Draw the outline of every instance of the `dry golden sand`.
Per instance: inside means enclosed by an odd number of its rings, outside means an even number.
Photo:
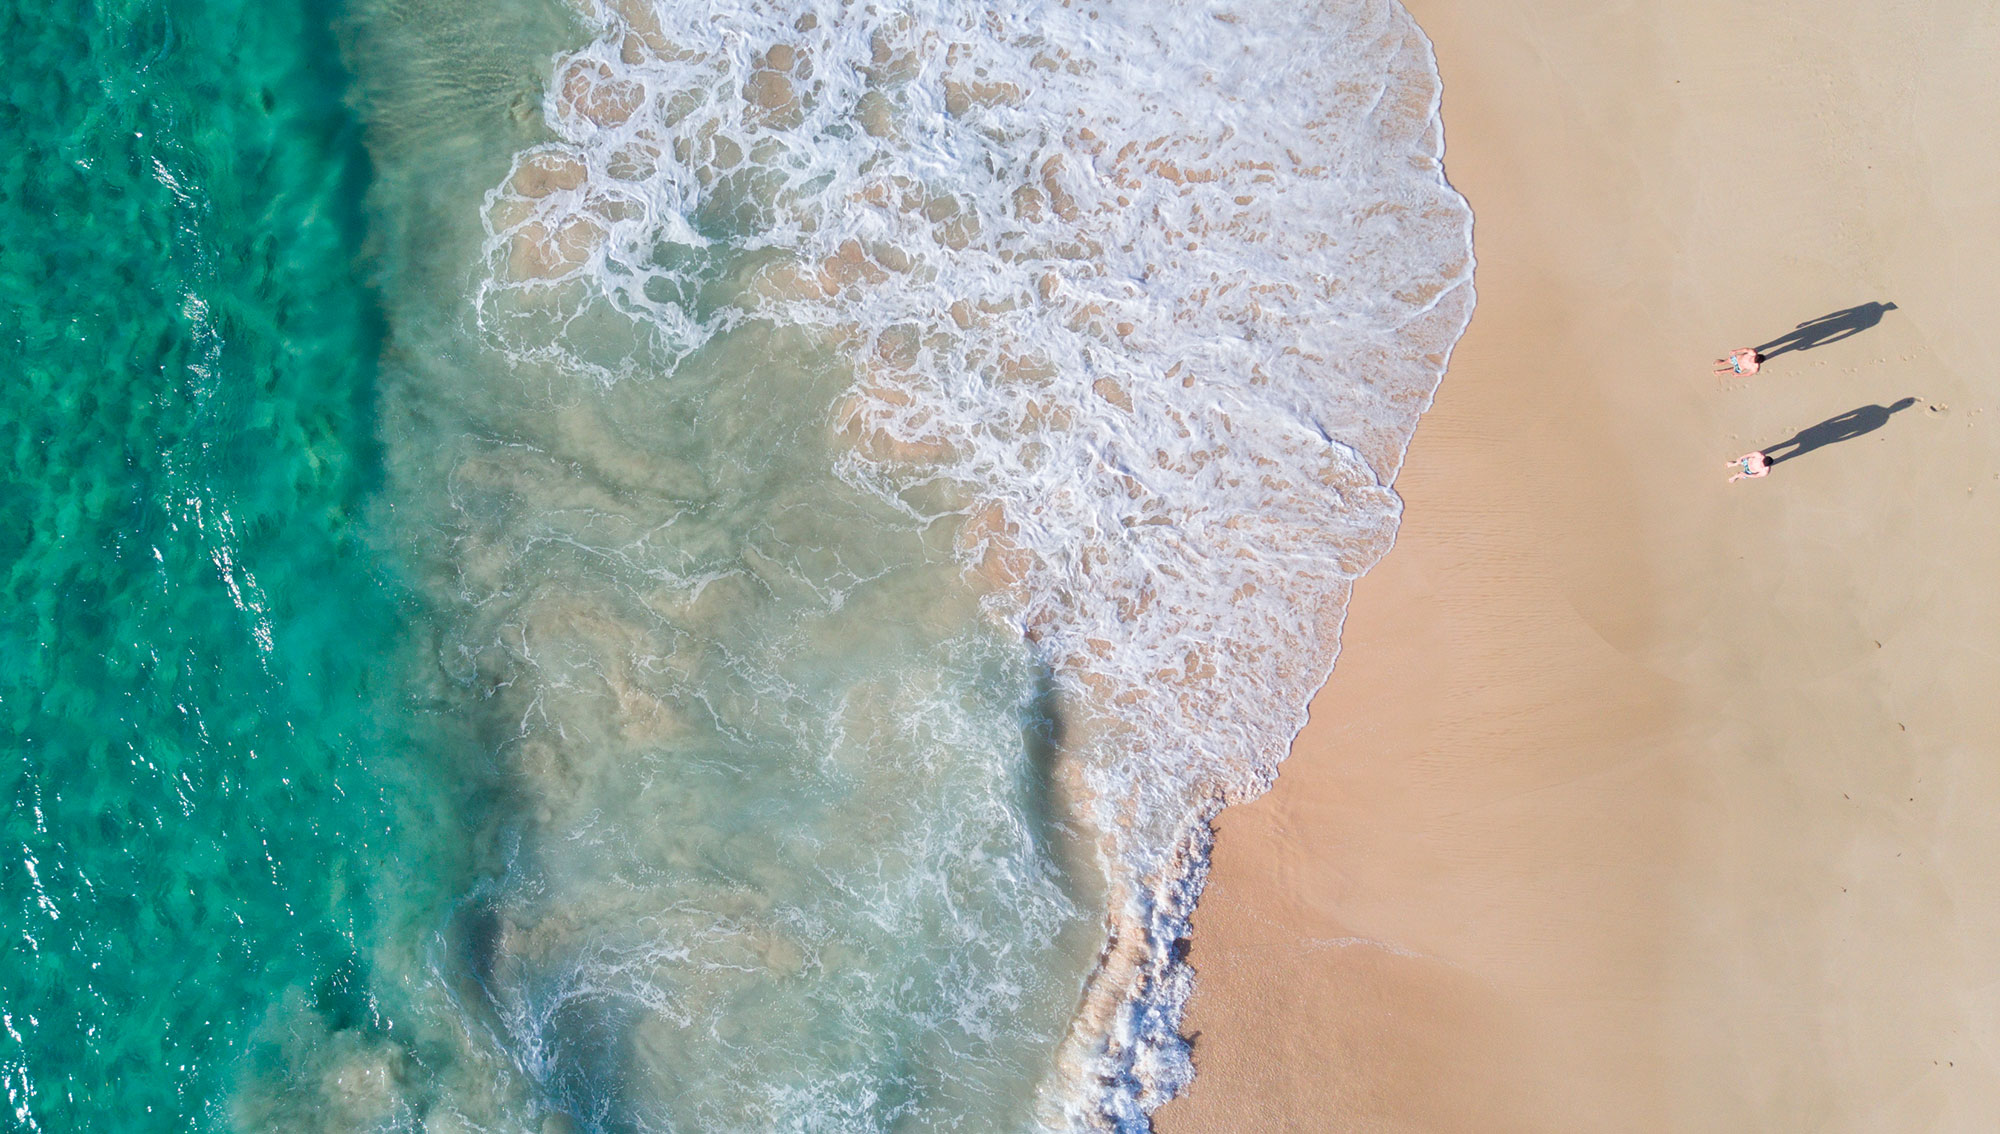
[[[2000,1129],[2000,277],[1999,7],[1967,0],[1678,0],[1664,5],[1575,0],[1408,0],[1441,56],[1450,175],[1475,208],[1480,306],[1398,483],[1408,506],[1398,547],[1356,590],[1339,665],[1271,794],[1227,813],[1193,939],[1197,1083],[1156,1117],[1160,1131],[1987,1131]],[[1879,324],[1841,342],[1774,358],[1756,379],[1712,380],[1710,358],[1872,299],[1896,303]],[[1847,410],[1919,399],[1874,432],[1782,462],[1765,481],[1727,485],[1724,460]]]

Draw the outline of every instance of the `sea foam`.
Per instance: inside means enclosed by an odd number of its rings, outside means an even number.
[[[523,152],[484,204],[488,236],[476,320],[488,342],[519,362],[590,374],[606,384],[668,371],[726,333],[757,323],[784,328],[853,370],[830,427],[838,476],[923,525],[943,519],[991,621],[1019,629],[1066,707],[1070,789],[1099,834],[1110,904],[1109,938],[1043,1098],[1047,1126],[1135,1128],[1192,1073],[1176,1024],[1191,982],[1179,949],[1205,869],[1209,822],[1220,808],[1265,790],[1333,663],[1349,588],[1391,545],[1401,504],[1389,486],[1473,305],[1469,209],[1442,177],[1437,77],[1428,42],[1395,0],[1215,3],[858,4],[610,0],[585,7],[593,41],[557,59],[543,112],[556,140]]]

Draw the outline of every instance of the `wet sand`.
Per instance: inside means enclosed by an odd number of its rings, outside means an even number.
[[[1409,0],[1441,56],[1449,174],[1476,212],[1480,306],[1398,483],[1407,507],[1398,547],[1356,589],[1339,664],[1271,794],[1225,814],[1193,941],[1196,1085],[1155,1117],[1160,1131],[1895,1130],[2000,1128],[2000,665],[2000,271],[1994,264],[2000,149],[1982,141],[2000,114],[2000,12],[1977,5],[1685,2],[1659,10],[1567,0]],[[1710,360],[1730,348],[1776,340],[1799,322],[1877,300],[1896,305],[1845,338],[1775,355],[1756,378],[1711,378]],[[1728,484],[1724,461],[1858,409],[1870,431],[1797,453],[1761,482]]]

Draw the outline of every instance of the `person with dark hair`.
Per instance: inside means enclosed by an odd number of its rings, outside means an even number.
[[[1740,479],[1765,477],[1774,463],[1772,458],[1762,451],[1754,451],[1726,463],[1738,470],[1730,478],[1731,483]]]
[[[1747,347],[1731,351],[1728,356],[1715,360],[1716,366],[1714,372],[1718,375],[1729,373],[1744,375],[1755,375],[1765,358],[1755,350]]]

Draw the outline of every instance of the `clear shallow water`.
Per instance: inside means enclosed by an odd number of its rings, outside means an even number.
[[[542,1107],[604,1129],[1028,1129],[1099,939],[1091,867],[1053,794],[1045,750],[1055,727],[1048,679],[1019,635],[988,621],[951,551],[950,522],[927,519],[834,475],[845,445],[829,423],[852,378],[844,353],[798,327],[749,320],[710,336],[696,350],[608,376],[559,352],[630,350],[631,337],[589,321],[511,350],[481,335],[469,298],[483,285],[483,199],[521,150],[548,137],[538,114],[515,114],[517,90],[457,90],[438,77],[490,72],[464,52],[496,50],[490,23],[438,9],[400,26],[358,19],[356,59],[379,142],[378,201],[390,217],[439,210],[386,255],[400,300],[382,389],[394,524],[438,609],[430,697],[476,732],[496,785],[476,884],[449,914],[435,947],[407,964],[412,984],[436,980],[435,1026],[478,1029],[441,1081],[439,1107],[503,1127]],[[738,266],[720,255],[693,267],[724,305]],[[552,50],[536,43],[520,54],[537,108]]]
[[[1092,972],[1048,1090],[1072,1120],[1134,1123],[1190,1072],[1173,1024],[1189,978],[1176,949],[1203,867],[1207,820],[1222,804],[1263,790],[1332,662],[1349,583],[1389,546],[1400,505],[1387,486],[1471,307],[1469,212],[1440,176],[1436,78],[1427,41],[1395,4],[1022,4],[1000,11],[941,2],[880,7],[742,2],[704,9],[617,0],[587,6],[588,44],[556,55],[543,118],[554,137],[523,149],[486,199],[476,326],[507,357],[618,388],[675,371],[724,339],[770,324],[839,357],[846,391],[831,405],[834,477],[936,531],[978,588],[986,620],[1023,638],[1064,706],[1064,792],[1094,833],[1105,875],[1111,946]]]
[[[14,452],[6,720],[19,739],[6,910],[34,952],[8,991],[8,1084],[22,1125],[127,1129],[152,1097],[159,1129],[850,1130],[1134,1126],[1188,1071],[1173,1025],[1188,979],[1175,947],[1200,878],[1206,817],[1265,784],[1331,659],[1348,582],[1388,546],[1398,505],[1385,487],[1470,306],[1467,213],[1440,177],[1429,49],[1398,7],[1200,9],[725,4],[720,9],[366,0],[323,28],[292,14],[146,6],[59,26],[15,16],[5,35],[35,44],[9,106],[49,107],[0,207],[17,233],[4,282],[23,319]]]

